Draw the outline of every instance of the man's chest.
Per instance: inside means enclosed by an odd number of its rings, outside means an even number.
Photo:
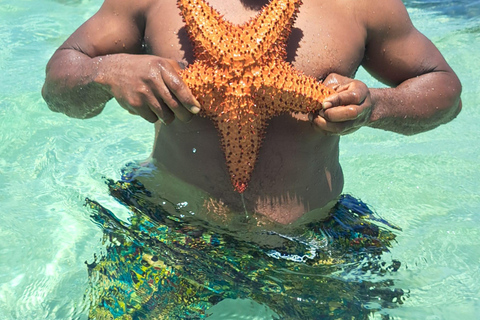
[[[333,72],[352,77],[355,73],[363,58],[365,43],[364,31],[356,24],[351,12],[339,5],[325,9],[320,0],[305,0],[301,7],[287,43],[287,56],[286,60],[292,63],[294,67],[308,75],[321,79]],[[158,5],[156,9],[150,11],[146,24],[144,38],[146,51],[151,54],[187,63],[193,62],[193,48],[184,26],[180,11],[176,6],[176,1],[165,1]],[[225,4],[212,0],[211,5],[224,15],[225,19],[234,23],[241,24],[256,16],[255,12],[244,8],[237,3],[237,7],[231,3]]]

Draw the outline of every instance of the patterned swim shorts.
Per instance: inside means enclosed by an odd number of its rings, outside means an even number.
[[[278,319],[368,319],[370,313],[386,308],[392,308],[402,303],[405,295],[401,289],[395,289],[389,275],[400,267],[400,263],[394,260],[388,263],[381,259],[381,254],[388,250],[395,238],[395,227],[379,217],[362,202],[349,195],[341,195],[328,220],[307,225],[301,235],[282,234],[272,231],[264,231],[255,236],[269,240],[259,243],[247,240],[240,233],[210,225],[190,215],[173,215],[150,199],[151,193],[129,173],[119,181],[107,180],[111,195],[133,213],[128,221],[120,220],[114,213],[92,199],[86,200],[93,221],[103,229],[106,245],[105,255],[87,264],[92,285],[87,295],[90,307],[89,319],[204,319],[208,316],[210,308],[225,299],[250,299],[268,307],[278,315]]]

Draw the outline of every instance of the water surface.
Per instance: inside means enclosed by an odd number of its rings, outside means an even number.
[[[75,120],[49,111],[40,95],[45,65],[52,53],[81,23],[95,12],[102,3],[97,0],[36,0],[1,0],[0,5],[0,297],[0,319],[61,319],[84,318],[83,295],[88,285],[85,263],[104,250],[101,242],[102,232],[92,222],[84,205],[85,196],[100,201],[125,218],[129,213],[108,197],[103,177],[118,178],[123,165],[131,160],[145,159],[149,154],[153,139],[153,126],[129,114],[112,102],[101,115],[91,120]],[[402,308],[382,311],[399,319],[475,319],[480,312],[480,245],[480,171],[478,163],[480,156],[478,137],[480,117],[476,101],[480,93],[480,1],[423,1],[413,0],[406,3],[415,25],[437,45],[462,80],[464,109],[455,121],[429,132],[409,137],[366,128],[342,139],[341,157],[346,179],[345,191],[359,197],[377,210],[384,217],[404,228],[388,258],[402,261],[402,266],[395,276],[396,285],[410,291]],[[357,76],[371,86],[380,85],[361,70]],[[230,308],[239,314],[245,308],[239,301]]]

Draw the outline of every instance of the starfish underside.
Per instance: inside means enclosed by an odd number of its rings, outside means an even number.
[[[276,115],[289,112],[306,112],[319,111],[322,107],[322,101],[334,91],[323,85],[314,78],[306,76],[296,70],[286,60],[286,43],[302,0],[273,0],[259,12],[256,17],[242,25],[235,25],[227,21],[203,0],[178,0],[178,5],[185,22],[187,31],[194,45],[195,62],[181,73],[183,79],[202,106],[200,115],[211,119],[219,132],[222,148],[224,152],[232,183],[237,192],[242,193],[246,188],[251,176],[265,132],[268,120]]]

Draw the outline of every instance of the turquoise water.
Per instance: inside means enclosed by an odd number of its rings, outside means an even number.
[[[153,126],[127,113],[112,102],[99,117],[88,120],[77,120],[49,112],[40,95],[45,65],[53,52],[73,30],[98,9],[102,1],[74,0],[0,0],[0,319],[70,319],[85,318],[83,295],[88,285],[85,261],[102,252],[101,231],[92,223],[84,206],[85,197],[97,199],[125,217],[129,214],[108,197],[103,177],[118,177],[125,162],[148,157],[153,139]],[[345,190],[367,202],[387,219],[401,226],[403,230],[389,256],[403,263],[395,278],[396,286],[409,290],[408,298],[400,308],[383,312],[399,319],[477,319],[480,312],[480,155],[478,138],[480,117],[476,101],[480,93],[480,2],[407,1],[407,5],[415,25],[437,45],[462,80],[464,109],[456,120],[433,131],[411,137],[366,128],[342,139],[341,158],[346,178]],[[361,70],[358,77],[372,86],[379,85]],[[229,310],[246,310],[244,302],[232,302]],[[262,319],[253,310],[247,319]]]

